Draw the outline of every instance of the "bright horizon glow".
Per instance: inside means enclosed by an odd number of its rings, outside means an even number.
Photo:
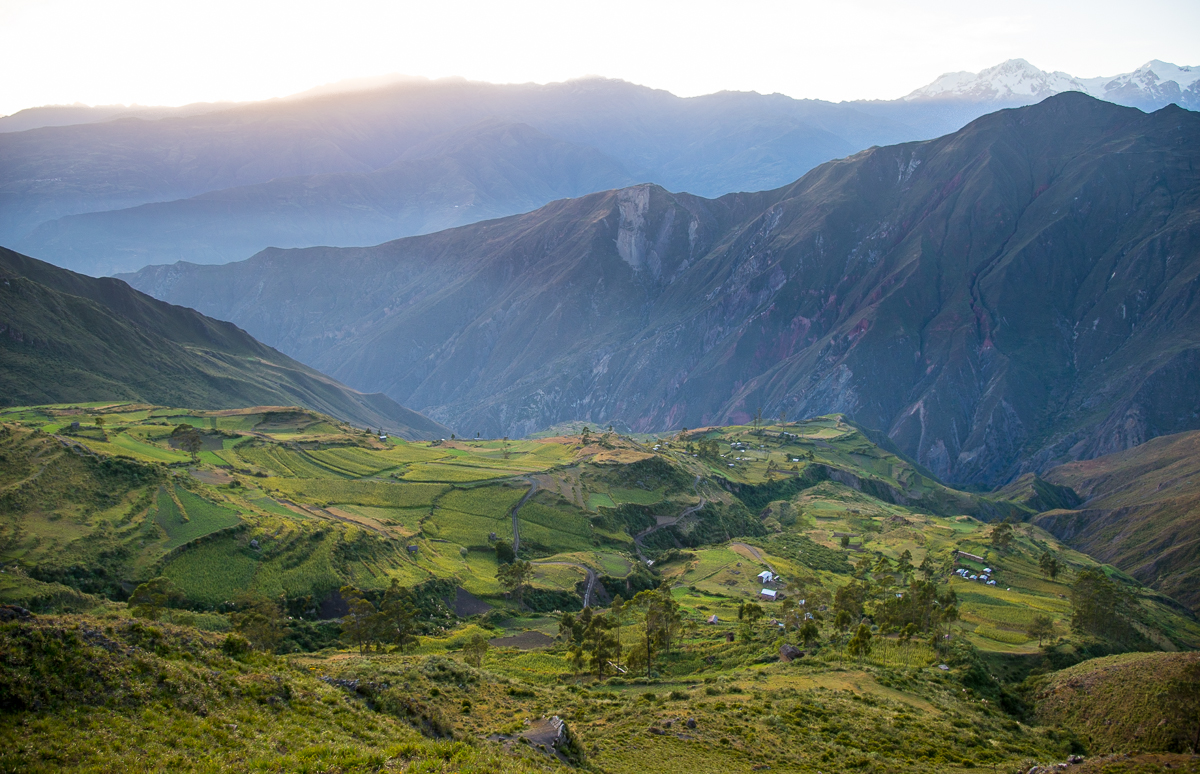
[[[1016,0],[993,6],[937,0],[915,3],[851,0],[841,3],[768,0],[729,2],[655,0],[564,3],[535,0],[502,3],[468,0],[428,3],[346,0],[336,5],[308,0],[221,0],[169,2],[141,0],[0,0],[0,72],[7,74],[0,95],[0,115],[49,104],[130,104],[176,106],[195,102],[248,101],[280,97],[342,80],[398,73],[435,79],[454,76],[495,83],[558,82],[593,74],[693,96],[724,90],[754,91],[833,101],[899,98],[949,71],[978,71],[1012,58],[1023,58],[1042,69],[1087,78],[1129,72],[1151,59],[1200,66],[1200,4],[1190,0],[1149,0],[1139,3]]]

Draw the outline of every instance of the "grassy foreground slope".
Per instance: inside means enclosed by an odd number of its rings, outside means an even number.
[[[380,394],[360,393],[264,345],[234,325],[209,318],[193,310],[160,302],[115,279],[86,277],[0,247],[0,406],[69,401],[143,401],[217,409],[259,405],[303,405],[358,424],[384,428],[411,438],[440,437],[446,428]]]
[[[1189,709],[1183,709],[1172,694],[1172,685],[1179,685],[1181,690],[1200,690],[1200,653],[1131,653],[1094,659],[1049,675],[1036,682],[1035,699],[1039,720],[1072,730],[1096,753],[1136,749],[1161,752],[1186,751],[1197,742],[1200,731],[1200,716],[1196,715],[1200,696],[1193,695]]]

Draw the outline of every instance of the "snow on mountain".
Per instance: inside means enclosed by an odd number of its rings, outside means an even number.
[[[1080,80],[1061,72],[1046,73],[1023,59],[1012,59],[978,73],[960,72],[944,74],[930,84],[914,91],[905,97],[906,101],[925,99],[952,98],[985,101],[1010,101],[1030,98],[1037,100],[1065,91],[1087,91],[1084,85]]]
[[[1022,59],[1012,59],[978,73],[960,72],[944,74],[928,85],[916,90],[904,97],[902,101],[951,100],[975,102],[1032,103],[1063,91],[1079,91],[1110,102],[1147,109],[1156,109],[1171,103],[1190,109],[1200,109],[1200,67],[1180,66],[1154,59],[1132,72],[1108,77],[1080,78],[1061,72],[1046,72]]]

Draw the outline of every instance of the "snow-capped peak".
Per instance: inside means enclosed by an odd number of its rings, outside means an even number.
[[[909,101],[923,99],[954,98],[987,101],[1009,101],[1031,98],[1037,100],[1063,91],[1085,90],[1081,82],[1068,74],[1060,72],[1045,72],[1023,59],[1012,59],[977,73],[966,72],[948,73],[941,76],[932,83],[907,95],[904,99]]]
[[[1023,59],[1012,59],[978,73],[960,72],[944,74],[928,85],[916,90],[904,97],[905,101],[940,99],[1009,103],[1034,102],[1063,91],[1081,91],[1095,97],[1116,103],[1154,109],[1173,102],[1189,109],[1200,109],[1200,67],[1180,66],[1154,59],[1132,72],[1109,77],[1079,78],[1066,73],[1043,71]]]

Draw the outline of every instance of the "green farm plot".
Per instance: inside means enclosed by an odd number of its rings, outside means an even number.
[[[219,530],[239,524],[240,518],[236,512],[214,504],[186,490],[176,487],[174,492],[179,504],[165,487],[160,487],[156,501],[157,513],[154,521],[168,534],[168,540],[164,547],[169,550],[195,539]],[[183,512],[179,509],[178,505],[183,505]]]
[[[400,477],[407,481],[426,482],[468,483],[508,477],[527,472],[511,468],[503,469],[441,463],[419,463],[412,466]]]
[[[175,556],[163,569],[163,575],[172,580],[191,600],[213,606],[232,599],[240,592],[250,588],[253,581],[257,562],[243,550],[234,538],[224,537],[192,547]]]
[[[341,447],[308,452],[308,456],[323,466],[348,476],[357,477],[371,476],[403,464],[392,459],[387,454],[356,447]]]
[[[126,433],[110,435],[110,442],[106,443],[84,439],[84,443],[96,453],[128,456],[142,461],[171,463],[178,462],[184,462],[190,459],[186,452],[169,450],[144,442]]]
[[[589,511],[596,512],[601,507],[607,507],[612,508],[616,507],[616,503],[610,495],[606,493],[594,492],[589,494],[587,501],[587,507]]]
[[[502,486],[486,486],[467,489],[454,489],[441,496],[437,503],[439,507],[466,513],[471,513],[494,518],[503,518],[508,516],[513,508],[528,491],[528,485],[517,488]]]
[[[369,481],[355,481],[340,479],[309,479],[267,478],[262,483],[264,488],[278,491],[290,499],[296,499],[315,504],[338,504],[361,505],[385,508],[411,508],[431,506],[438,497],[450,488],[444,485],[434,484]]]
[[[592,530],[588,519],[580,512],[552,506],[540,502],[538,498],[533,498],[518,511],[519,526],[522,542],[536,543],[556,552],[588,550],[592,547]]]
[[[248,497],[247,501],[257,507],[269,513],[290,518],[307,519],[307,516],[303,516],[281,505],[273,499],[264,495],[254,497]]]
[[[467,547],[487,547],[489,543],[489,534],[495,532],[498,537],[511,540],[511,520],[458,512],[438,507],[432,516],[422,524],[422,529],[427,535]]]
[[[200,462],[220,466],[236,466],[238,461],[233,448],[245,440],[241,438],[220,438],[220,449],[205,449],[198,454]]]
[[[542,651],[526,651],[504,648],[494,648],[488,652],[488,669],[511,678],[519,679],[530,683],[547,685],[555,683],[560,675],[573,671],[564,655],[553,654]]]
[[[302,454],[276,445],[263,445],[259,443],[239,445],[234,452],[246,463],[266,470],[277,476],[289,478],[332,478],[341,477],[337,472],[319,465]]]
[[[261,414],[254,413],[252,414],[218,415],[209,418],[214,419],[216,428],[222,430],[238,432],[238,431],[245,432],[251,431],[261,422],[262,418]]]
[[[420,531],[422,520],[429,516],[429,506],[421,506],[410,508],[393,508],[346,504],[342,504],[338,506],[346,511],[378,522],[385,525],[401,527],[408,532],[414,534]]]
[[[628,575],[632,568],[634,560],[621,554],[599,551],[577,551],[557,554],[537,560],[541,563],[556,562],[566,562],[583,565],[591,568],[602,574],[620,578]]]
[[[446,459],[450,456],[450,449],[431,447],[427,444],[393,440],[389,440],[386,448],[382,450],[370,450],[370,454],[388,460],[393,466],[424,462],[429,462]]]
[[[268,597],[276,599],[281,593],[293,598],[309,595],[320,596],[342,585],[336,553],[340,538],[336,535],[319,532],[300,532],[289,537],[282,546],[273,549],[267,557],[258,563],[253,583],[255,590]]]
[[[587,576],[585,571],[577,567],[564,564],[555,564],[550,560],[533,562],[534,578],[533,585],[561,590],[574,590],[579,582],[585,580]]]

